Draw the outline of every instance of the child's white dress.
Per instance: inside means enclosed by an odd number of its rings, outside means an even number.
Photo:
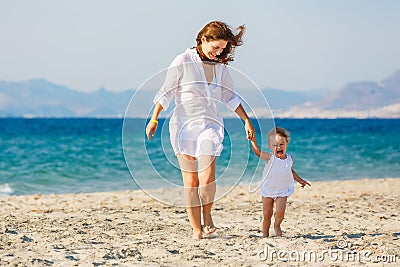
[[[263,177],[260,188],[260,194],[265,197],[269,197],[273,198],[290,196],[294,191],[294,180],[292,172],[292,166],[293,162],[292,157],[288,154],[286,154],[286,159],[283,160],[272,155],[270,159],[264,168]]]

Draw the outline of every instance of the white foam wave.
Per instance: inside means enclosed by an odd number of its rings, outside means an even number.
[[[8,196],[12,194],[13,193],[13,189],[7,184],[0,184],[0,196]]]

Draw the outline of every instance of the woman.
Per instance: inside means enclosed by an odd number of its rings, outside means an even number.
[[[175,58],[168,69],[164,84],[154,99],[155,108],[146,129],[146,134],[149,140],[154,136],[158,123],[158,117],[161,111],[167,109],[171,100],[175,96],[175,107],[169,125],[171,143],[179,163],[183,179],[185,200],[189,220],[193,229],[193,237],[201,240],[203,233],[210,234],[216,231],[211,215],[211,211],[216,191],[215,179],[216,165],[216,157],[221,154],[224,135],[223,119],[219,108],[221,103],[225,105],[237,114],[245,123],[245,129],[248,140],[252,139],[254,132],[254,128],[248,116],[242,106],[239,98],[233,90],[233,83],[226,65],[233,60],[233,51],[235,47],[241,45],[244,26],[238,27],[236,36],[224,22],[214,21],[207,24],[198,34],[196,40],[197,46],[187,50]],[[203,228],[201,222],[201,215],[203,215]]]

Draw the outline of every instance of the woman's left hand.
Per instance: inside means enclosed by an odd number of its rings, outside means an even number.
[[[255,136],[255,130],[250,120],[251,119],[247,119],[246,121],[245,119],[245,130],[247,135],[247,139],[250,140],[252,140]]]

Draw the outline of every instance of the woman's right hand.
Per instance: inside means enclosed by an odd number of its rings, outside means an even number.
[[[148,138],[149,141],[154,135],[156,131],[158,125],[159,124],[153,121],[150,121],[147,126],[146,129],[146,134]]]

